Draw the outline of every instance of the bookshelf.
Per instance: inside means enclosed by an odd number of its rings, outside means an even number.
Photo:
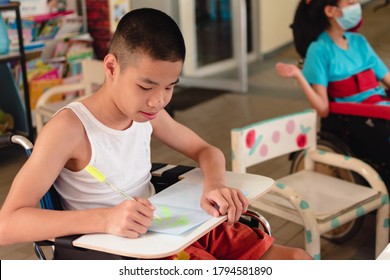
[[[14,129],[16,133],[24,134],[30,141],[34,141],[34,132],[32,124],[32,119],[30,107],[30,99],[26,65],[26,56],[24,47],[20,9],[20,2],[11,2],[7,4],[0,4],[0,12],[7,11],[11,11],[15,12],[18,37],[18,42],[19,48],[18,52],[11,52],[8,54],[0,56],[0,76],[2,87],[2,92],[0,95],[0,106],[4,107],[10,114],[12,114],[15,120],[15,127]],[[21,99],[19,90],[17,86],[17,81],[14,80],[7,63],[12,62],[17,62],[20,61],[23,89],[23,102]]]

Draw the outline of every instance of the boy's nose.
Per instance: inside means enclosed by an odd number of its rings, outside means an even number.
[[[163,91],[160,91],[156,92],[149,98],[148,105],[151,107],[157,108],[165,106],[164,105],[164,93]]]

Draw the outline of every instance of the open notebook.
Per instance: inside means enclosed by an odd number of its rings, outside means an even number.
[[[156,207],[159,215],[164,222],[157,226],[157,224],[152,225],[155,229],[158,228],[164,230],[164,226],[175,234],[149,231],[138,238],[134,239],[107,234],[87,234],[80,237],[73,241],[73,246],[101,251],[124,256],[141,258],[145,259],[156,258],[161,258],[175,254],[195,241],[225,220],[224,216],[218,218],[212,217],[203,211],[199,206],[202,189],[203,176],[199,168],[196,168],[183,175],[183,179],[160,193],[150,198],[150,200]],[[270,178],[258,175],[226,172],[226,182],[228,186],[232,186],[240,189],[246,196],[250,202],[254,200],[270,189],[274,181]],[[195,226],[196,222],[193,218],[199,215],[205,215],[205,221]],[[180,222],[187,227],[180,228],[174,221],[180,220],[183,217],[187,218],[188,222]],[[168,209],[172,212],[166,217],[171,217],[171,220],[164,221],[165,214],[159,211],[165,211]],[[187,210],[195,211],[197,214],[192,215],[185,214]],[[180,212],[176,212],[176,208],[180,208]],[[177,234],[180,230],[183,234]],[[168,205],[170,206],[164,209]]]
[[[202,188],[199,184],[191,183],[187,183],[185,184],[180,184],[174,185],[149,198],[149,200],[156,208],[156,214],[162,219],[154,219],[151,227],[149,227],[149,231],[172,234],[180,234],[210,219],[212,216],[206,213],[200,206],[200,201],[202,193]]]

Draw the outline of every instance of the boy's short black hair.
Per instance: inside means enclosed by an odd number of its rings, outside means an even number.
[[[169,16],[163,12],[152,8],[141,8],[129,12],[123,16],[119,22],[110,44],[109,52],[115,55],[119,62],[121,69],[125,69],[134,59],[134,54],[145,54],[156,60],[160,60],[173,62],[182,61],[184,62],[186,49],[183,36],[176,22]]]

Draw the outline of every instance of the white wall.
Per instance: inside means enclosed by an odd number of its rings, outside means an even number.
[[[131,10],[139,8],[148,7],[157,9],[165,12],[169,14],[171,13],[172,0],[161,0],[157,1],[153,0],[130,0],[130,8]]]
[[[259,40],[260,52],[262,54],[266,54],[275,50],[293,41],[292,32],[289,26],[292,23],[295,10],[300,0],[257,0],[261,2],[259,6],[260,30],[260,36]],[[363,4],[364,4],[373,0],[359,0]]]
[[[260,28],[260,35],[259,42],[261,54],[265,54],[273,51],[291,42],[292,42],[292,32],[289,26],[292,22],[295,10],[300,0],[259,0],[260,2],[259,8]]]

